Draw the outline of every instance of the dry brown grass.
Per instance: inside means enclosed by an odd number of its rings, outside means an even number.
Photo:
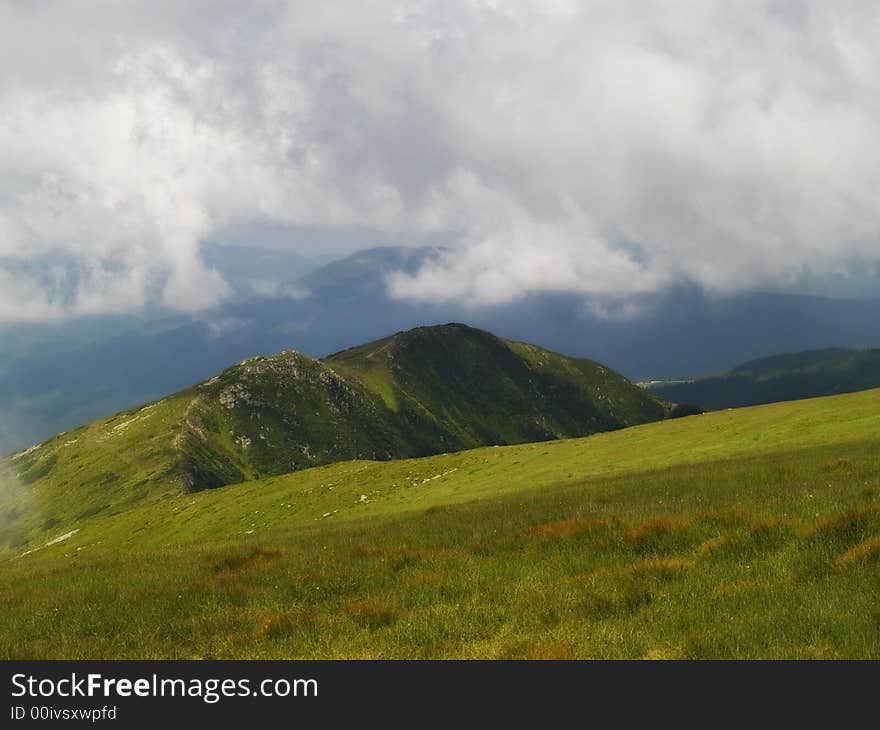
[[[724,581],[716,585],[713,589],[713,594],[719,596],[733,595],[750,591],[758,587],[757,582],[751,579],[737,579],[739,580]]]
[[[670,516],[663,516],[652,518],[631,527],[624,534],[624,538],[631,543],[640,542],[651,538],[663,536],[671,533],[679,529],[684,525],[681,519]]]
[[[875,521],[880,521],[880,504],[871,504],[860,508],[852,509],[842,513],[837,513],[825,516],[818,521],[817,528],[818,532],[839,534],[857,530],[866,526]]]
[[[562,661],[578,659],[577,653],[571,643],[565,640],[549,638],[541,639],[524,638],[520,636],[507,638],[493,648],[491,653],[494,658],[504,660]]]
[[[819,464],[817,468],[819,471],[826,472],[832,471],[850,466],[852,462],[849,458],[841,457],[829,459]]]
[[[732,536],[728,534],[724,534],[708,539],[699,545],[696,549],[696,553],[701,556],[711,554],[728,546],[733,540]]]
[[[324,583],[333,579],[338,574],[332,571],[311,570],[309,571],[304,571],[295,575],[295,581],[300,584],[305,585],[315,585]]]
[[[390,625],[396,620],[399,614],[399,608],[396,602],[390,599],[380,598],[346,602],[342,607],[343,611],[355,618],[370,628],[378,628]]]
[[[280,560],[285,554],[284,550],[274,547],[259,547],[245,553],[232,555],[214,563],[211,567],[213,572],[210,582],[219,583],[237,580],[248,574],[267,569]]]
[[[278,638],[289,635],[298,629],[308,629],[317,627],[326,622],[319,620],[319,617],[303,611],[277,611],[266,613],[258,617],[252,635],[254,639],[269,638]]]
[[[406,548],[400,550],[393,555],[389,556],[388,565],[393,571],[399,572],[409,567],[420,563],[425,560],[430,560],[445,555],[447,551],[442,548]]]
[[[658,661],[667,660],[665,661],[680,660],[686,658],[686,650],[684,646],[680,645],[663,646],[655,647],[648,650],[644,657],[647,660]]]
[[[628,564],[624,568],[625,572],[632,575],[651,574],[663,577],[671,577],[689,566],[690,562],[683,559],[665,557],[667,558],[652,558],[643,560]]]
[[[403,576],[399,582],[400,587],[404,590],[411,590],[434,587],[441,584],[443,578],[439,573],[427,571],[420,571],[408,576]]]
[[[351,555],[355,557],[365,557],[385,555],[392,553],[398,550],[398,547],[385,544],[363,544],[356,547],[351,551]]]
[[[410,565],[425,559],[435,558],[446,554],[447,550],[443,548],[433,547],[423,547],[415,548],[404,545],[370,544],[365,544],[352,549],[351,555],[357,557],[379,557],[387,560],[390,567],[395,571],[399,571]]]
[[[750,519],[750,512],[739,506],[726,506],[700,512],[694,517],[695,521],[726,525],[737,524],[741,523]]]
[[[576,652],[569,644],[560,641],[552,642],[535,643],[527,647],[525,653],[525,657],[530,660],[553,661],[572,660],[577,658]]]
[[[602,517],[591,519],[576,517],[563,520],[543,523],[531,526],[523,532],[527,536],[547,540],[559,540],[573,537],[596,530],[611,529],[614,525],[614,521],[608,517]]]
[[[797,519],[782,515],[784,516],[772,516],[760,519],[753,522],[748,526],[748,532],[751,537],[756,538],[760,538],[769,536],[783,532],[794,532],[802,529],[805,526]]]
[[[843,569],[861,565],[871,564],[880,561],[880,535],[866,540],[851,548],[837,557],[834,562],[835,567],[839,569]]]
[[[664,557],[657,557],[637,561],[627,564],[602,567],[594,571],[593,575],[600,576],[618,576],[622,575],[641,576],[653,576],[663,578],[671,578],[690,565],[690,561],[678,558]]]

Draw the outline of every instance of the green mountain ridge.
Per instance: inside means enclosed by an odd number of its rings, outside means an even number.
[[[840,348],[829,348],[795,353],[788,353],[746,362],[726,373],[683,382],[653,384],[650,389],[654,394],[674,402],[695,404],[708,409],[733,408],[853,392],[880,387],[880,349],[857,350]]]
[[[0,504],[0,547],[22,546],[47,529],[71,530],[95,515],[118,513],[146,501],[233,484],[342,461],[359,460],[383,461],[463,450],[480,446],[524,443],[582,436],[662,419],[670,414],[667,405],[607,368],[589,360],[569,358],[529,344],[507,341],[459,323],[410,330],[318,360],[293,351],[245,360],[194,387],[145,406],[66,432],[0,462],[0,478],[29,489],[6,489],[13,495]],[[36,500],[40,509],[28,509],[23,500]]]

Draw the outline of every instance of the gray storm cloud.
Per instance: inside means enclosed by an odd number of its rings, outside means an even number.
[[[387,283],[394,297],[492,304],[540,291],[622,294],[655,290],[675,281],[692,281],[710,289],[731,290],[862,266],[880,257],[880,209],[874,199],[880,180],[879,7],[867,2],[613,0],[605,2],[451,0],[374,2],[209,2],[93,3],[3,3],[0,16],[0,323],[135,309],[154,303],[191,312],[221,302],[230,287],[202,260],[202,250],[220,230],[253,220],[335,233],[369,229],[395,239],[442,238],[452,250],[414,275],[394,274]]]

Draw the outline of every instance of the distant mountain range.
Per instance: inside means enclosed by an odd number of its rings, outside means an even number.
[[[139,317],[108,317],[79,320],[61,325],[16,326],[0,333],[0,453],[11,451],[78,424],[173,392],[247,357],[293,348],[316,358],[397,330],[458,320],[505,337],[600,361],[633,379],[660,378],[724,371],[741,361],[780,352],[830,347],[862,348],[880,344],[880,300],[840,300],[782,294],[753,293],[714,298],[692,288],[678,288],[613,303],[590,304],[577,295],[531,295],[509,305],[472,309],[459,304],[417,304],[388,297],[384,280],[391,270],[416,271],[423,263],[444,253],[440,248],[379,247],[362,251],[320,266],[293,255],[227,250],[214,262],[234,284],[236,294],[227,304],[195,318],[152,312]]]
[[[695,404],[707,409],[731,408],[845,393],[880,387],[880,350],[857,350],[832,348],[827,349],[775,356],[747,362],[724,374],[681,382],[651,384],[650,391],[674,402]]]

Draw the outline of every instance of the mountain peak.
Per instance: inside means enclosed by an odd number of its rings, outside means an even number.
[[[418,327],[317,360],[293,350],[247,359],[192,388],[156,402],[73,430],[21,455],[14,468],[28,484],[48,480],[70,484],[72,495],[79,489],[103,489],[102,484],[117,484],[111,494],[131,500],[145,499],[174,482],[190,492],[340,461],[418,457],[476,447],[581,436],[665,418],[665,404],[613,371],[588,360],[570,358],[530,345],[505,340],[457,321],[438,325]]]

